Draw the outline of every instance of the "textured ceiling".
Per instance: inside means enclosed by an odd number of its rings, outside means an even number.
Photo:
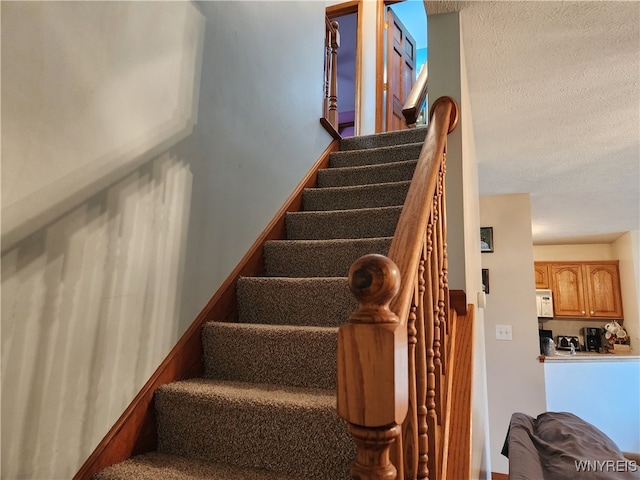
[[[480,194],[484,195],[518,193],[531,193],[533,239],[535,244],[590,243],[609,243],[627,231],[640,229],[640,2],[529,2],[441,2],[427,1],[428,15],[460,10],[479,171]]]

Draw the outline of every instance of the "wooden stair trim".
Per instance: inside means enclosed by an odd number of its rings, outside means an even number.
[[[456,311],[458,315],[467,315],[468,311],[467,312],[466,294],[464,290],[450,290],[449,293],[450,301],[450,305],[452,309]]]
[[[321,119],[320,117],[320,123],[331,136],[336,140],[340,140],[343,138],[342,137],[330,122],[326,118],[322,117]]]
[[[203,356],[201,340],[201,327],[209,321],[237,321],[236,286],[239,276],[257,276],[264,272],[263,246],[266,241],[286,238],[285,217],[287,212],[302,211],[302,196],[305,188],[313,188],[317,186],[318,170],[328,167],[331,153],[339,150],[339,140],[333,140],[238,264],[222,284],[167,356],[73,478],[73,480],[89,480],[92,475],[109,466],[135,455],[155,450],[157,445],[153,399],[154,392],[160,385],[201,375],[203,371]]]
[[[472,455],[471,426],[473,371],[473,351],[474,305],[470,304],[465,315],[454,314],[454,320],[452,324],[450,362],[449,370],[451,374],[447,376],[448,397],[450,401],[447,406],[444,436],[443,467],[443,480],[456,480],[466,478],[471,478],[471,459]]]

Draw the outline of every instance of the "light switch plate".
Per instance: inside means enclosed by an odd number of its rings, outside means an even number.
[[[498,340],[502,340],[511,341],[512,339],[512,326],[510,325],[497,325],[495,326],[496,334],[496,339]]]

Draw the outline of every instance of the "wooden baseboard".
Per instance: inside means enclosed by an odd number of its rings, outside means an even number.
[[[335,139],[325,150],[311,169],[237,266],[221,286],[145,385],[73,478],[73,480],[89,480],[92,475],[112,464],[122,461],[134,455],[155,450],[157,445],[153,399],[154,392],[160,385],[201,375],[203,371],[201,336],[201,329],[203,324],[210,321],[237,321],[236,286],[239,277],[259,275],[264,272],[263,246],[266,241],[285,238],[285,218],[286,212],[302,211],[302,194],[305,188],[314,188],[317,184],[317,170],[328,167],[330,154],[339,149],[339,142]]]
[[[492,480],[509,480],[509,478],[508,474],[507,474],[492,472],[491,477]]]

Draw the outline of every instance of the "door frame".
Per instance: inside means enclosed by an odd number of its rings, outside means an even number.
[[[356,51],[355,92],[354,136],[359,136],[361,132],[362,118],[362,110],[361,106],[362,96],[362,53],[363,11],[362,4],[363,0],[353,0],[346,2],[326,7],[325,12],[327,17],[331,20],[337,17],[357,13],[356,40]],[[340,93],[338,91],[338,99]]]
[[[376,10],[377,22],[376,55],[376,109],[375,132],[380,133],[385,131],[385,120],[383,113],[385,107],[384,102],[384,95],[385,85],[384,80],[385,56],[386,33],[387,27],[386,12],[386,8],[391,5],[401,2],[405,0],[377,0]]]

